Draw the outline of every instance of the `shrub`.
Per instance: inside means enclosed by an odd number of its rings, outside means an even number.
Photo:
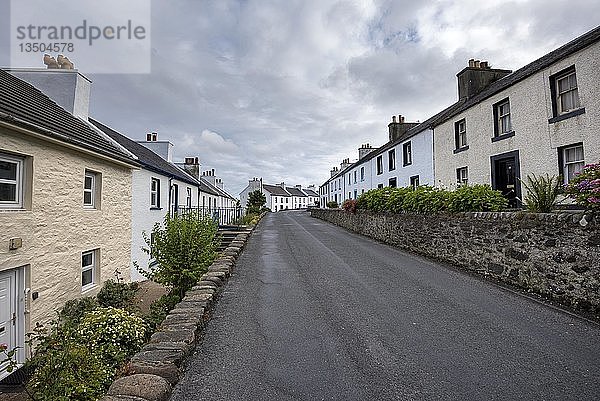
[[[195,212],[191,212],[184,215],[176,215],[172,217],[167,214],[162,224],[156,223],[150,237],[144,232],[144,239],[147,245],[143,250],[157,261],[150,266],[148,271],[137,268],[143,275],[157,283],[172,287],[176,294],[183,298],[186,291],[194,285],[205,272],[215,258],[218,241],[216,223],[209,218],[202,216]]]
[[[462,186],[451,192],[448,199],[447,208],[452,213],[476,211],[499,211],[508,207],[508,202],[506,198],[502,196],[501,192],[494,190],[488,185],[475,184],[477,185]]]
[[[80,338],[85,339],[86,343],[93,348],[101,351],[108,363],[116,366],[141,348],[145,341],[148,328],[144,320],[140,317],[121,309],[110,307],[99,308],[86,314],[81,321],[78,332]]]
[[[403,204],[405,198],[409,193],[413,191],[413,187],[405,187],[401,188],[396,188],[390,192],[389,196],[387,200],[386,209],[393,213],[401,213],[404,211]]]
[[[524,202],[528,210],[532,212],[538,212],[549,213],[556,206],[561,190],[560,178],[556,176],[549,176],[548,174],[538,177],[534,174],[527,176],[525,181],[521,181],[527,191],[527,194],[524,200]]]
[[[354,214],[356,213],[356,204],[357,204],[356,200],[348,199],[349,200],[345,200],[342,206],[343,209],[347,212]]]
[[[582,206],[588,211],[596,213],[600,213],[600,163],[586,165],[581,172],[575,175],[565,187],[565,191],[578,205]]]
[[[104,307],[125,308],[130,307],[132,303],[139,285],[135,282],[129,283],[124,283],[112,280],[107,280],[97,295],[97,300],[100,305]]]
[[[333,209],[338,208],[338,203],[335,201],[329,201],[329,203],[328,201],[326,205],[328,209],[329,208]]]
[[[78,326],[79,323],[85,314],[97,308],[99,305],[95,297],[83,297],[81,298],[67,301],[63,307],[59,312],[59,324],[65,328],[70,329]]]
[[[404,211],[424,214],[427,213],[437,213],[445,210],[447,206],[447,201],[449,197],[448,191],[434,188],[429,186],[420,186],[416,189],[407,191],[402,202],[402,208]]]
[[[253,191],[248,194],[248,199],[246,207],[247,207],[247,214],[260,214],[263,209],[266,202],[266,197],[260,190]]]
[[[357,208],[369,210],[375,212],[382,212],[387,210],[387,205],[390,195],[394,192],[395,188],[386,187],[384,188],[372,189],[360,195],[357,201]]]

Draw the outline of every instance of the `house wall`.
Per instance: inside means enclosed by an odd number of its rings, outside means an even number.
[[[131,231],[131,194],[132,182],[130,169],[86,154],[5,129],[0,127],[0,150],[31,157],[33,166],[31,204],[30,210],[0,210],[0,244],[0,271],[29,265],[29,273],[24,285],[39,296],[34,300],[30,297],[27,302],[30,313],[26,332],[38,322],[44,323],[56,317],[56,311],[68,300],[95,294],[106,279],[114,278],[114,273],[117,268],[126,280],[130,279]],[[100,248],[98,280],[93,288],[83,294],[81,283],[81,252]],[[86,168],[101,173],[101,210],[83,208],[84,175]],[[22,238],[22,247],[16,250],[8,250],[8,243],[10,238]]]
[[[456,168],[468,166],[469,183],[491,184],[491,166],[490,157],[518,149],[520,160],[520,173],[522,180],[529,174],[545,174],[556,175],[560,173],[558,165],[558,147],[583,142],[585,162],[592,163],[600,161],[600,121],[597,117],[600,112],[600,44],[598,43],[580,51],[525,79],[472,107],[435,128],[435,177],[439,185],[452,188],[456,186]],[[573,65],[576,70],[579,96],[586,113],[550,124],[547,120],[553,116],[549,77]],[[515,136],[492,143],[494,134],[494,122],[493,105],[508,97],[510,102],[512,126],[515,132]],[[454,123],[462,119],[466,120],[468,150],[455,154]]]

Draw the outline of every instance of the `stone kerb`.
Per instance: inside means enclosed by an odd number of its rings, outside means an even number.
[[[100,401],[165,401],[169,399],[173,387],[181,377],[186,359],[190,355],[200,338],[201,331],[210,317],[210,312],[233,270],[237,259],[241,253],[255,227],[251,231],[238,234],[230,246],[226,248],[212,264],[198,282],[173,309],[142,349],[132,357],[127,367],[127,375],[115,381],[111,386],[106,396]],[[264,212],[260,217],[264,217]]]
[[[542,213],[512,212],[478,212],[449,215],[438,214],[434,215],[375,213],[360,211],[354,214],[339,210],[310,210],[313,216],[394,246],[451,264],[542,295],[566,306],[600,315],[600,220],[582,212]]]

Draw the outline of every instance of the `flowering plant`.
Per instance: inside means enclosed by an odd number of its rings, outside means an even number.
[[[589,164],[584,167],[581,172],[577,173],[573,179],[569,183],[565,185],[565,192],[580,205],[585,207],[585,209],[594,212],[600,212],[600,163],[595,164]]]

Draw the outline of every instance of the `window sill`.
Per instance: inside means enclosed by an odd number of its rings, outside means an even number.
[[[91,283],[93,284],[89,284],[84,287],[82,287],[82,289],[81,293],[84,294],[89,292],[93,290],[97,287],[96,283]]]
[[[548,123],[550,124],[564,120],[573,117],[580,115],[585,113],[585,108],[582,107],[582,108],[556,116],[552,118],[548,119]]]
[[[394,171],[396,170],[395,166],[394,168],[391,168],[390,167],[389,172]]]
[[[403,164],[403,168],[404,167],[412,165],[412,162],[410,163]]]
[[[455,154],[465,151],[469,149],[469,146],[467,145],[460,148],[457,148],[453,150],[453,154]]]
[[[493,137],[491,139],[492,142],[497,142],[511,137],[515,136],[515,131],[510,131],[512,132],[504,133],[504,134]]]
[[[150,207],[150,210],[161,210],[164,208],[158,207]]]

